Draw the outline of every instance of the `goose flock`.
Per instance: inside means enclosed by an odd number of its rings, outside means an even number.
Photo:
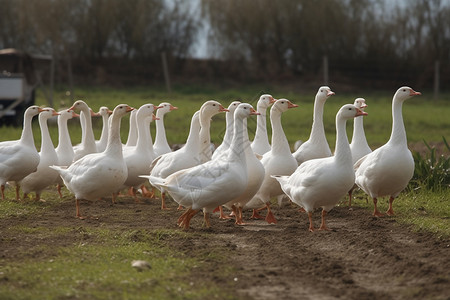
[[[256,110],[251,104],[234,101],[226,108],[214,100],[206,101],[192,117],[188,137],[183,147],[173,152],[168,143],[164,127],[164,115],[179,108],[165,102],[157,106],[149,103],[135,109],[125,104],[117,105],[113,111],[104,106],[96,114],[83,100],[78,100],[68,109],[57,112],[52,108],[29,107],[25,112],[22,134],[20,140],[0,142],[0,180],[2,199],[5,200],[5,187],[15,185],[16,200],[20,200],[20,187],[24,198],[34,191],[36,200],[41,200],[42,191],[55,184],[60,197],[63,184],[74,196],[76,204],[76,218],[85,218],[80,212],[80,200],[94,200],[104,197],[112,197],[113,204],[119,192],[126,190],[139,202],[138,192],[144,197],[154,197],[157,189],[161,195],[161,209],[166,209],[166,202],[169,195],[184,211],[176,221],[179,226],[188,230],[192,218],[202,210],[205,226],[211,227],[210,214],[220,209],[220,218],[235,218],[235,224],[244,225],[243,210],[253,210],[252,218],[263,218],[258,212],[267,208],[265,220],[270,224],[278,222],[270,206],[272,197],[287,197],[309,215],[309,231],[315,231],[312,216],[315,208],[322,208],[321,230],[329,230],[325,222],[326,215],[348,192],[350,206],[352,190],[358,187],[374,200],[374,217],[383,215],[377,208],[378,197],[389,196],[389,207],[386,214],[393,215],[393,201],[408,184],[414,173],[414,160],[408,148],[401,106],[405,100],[420,94],[409,87],[401,87],[395,92],[392,102],[392,134],[386,144],[372,151],[366,140],[363,124],[367,104],[365,99],[357,98],[353,104],[343,105],[336,114],[336,151],[332,153],[326,139],[323,118],[324,107],[328,98],[335,94],[328,86],[321,86],[315,96],[312,128],[309,139],[292,152],[282,126],[282,113],[299,106],[286,99],[275,99],[272,95],[264,94],[258,100]],[[226,112],[225,136],[215,151],[211,148],[210,127],[213,116]],[[83,139],[79,145],[72,146],[67,121],[79,116]],[[48,118],[58,115],[58,146],[54,147],[47,125]],[[37,114],[42,138],[40,153],[35,147],[32,130],[32,120]],[[122,144],[120,136],[121,118],[130,113],[130,126],[126,144]],[[92,125],[92,116],[102,116],[103,126],[100,140],[95,140]],[[247,119],[256,117],[257,124],[254,141],[249,140]],[[355,118],[351,144],[347,137],[346,122]],[[272,137],[270,144],[267,132],[266,113],[269,108]],[[152,121],[156,122],[156,135],[154,144],[150,132]],[[229,215],[223,213],[224,208],[230,211]]]

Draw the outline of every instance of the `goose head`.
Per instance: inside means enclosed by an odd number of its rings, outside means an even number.
[[[316,95],[316,98],[317,100],[325,102],[327,99],[329,97],[336,94],[327,86],[321,86],[318,91]]]
[[[78,116],[80,116],[73,111],[73,110],[66,109],[59,111],[59,119],[62,120],[68,120],[73,118]]]
[[[266,94],[262,94],[259,99],[257,104],[257,108],[259,108],[265,110],[269,107],[274,103],[275,103],[276,99],[274,99],[272,95]]]
[[[121,117],[125,115],[129,112],[134,110],[135,109],[131,107],[126,104],[119,104],[114,108],[113,113],[114,116],[118,116]]]
[[[414,91],[412,88],[404,86],[404,87],[399,88],[394,95],[394,101],[400,101],[402,102],[412,97],[417,95],[421,95],[421,93],[419,92]]]
[[[271,109],[271,114],[273,114],[275,112],[283,113],[284,112],[291,108],[295,108],[299,106],[295,104],[294,104],[287,99],[281,98],[283,99],[278,99],[274,104]]]
[[[347,104],[343,106],[342,106],[339,111],[336,117],[338,119],[342,119],[346,120],[354,118],[358,116],[364,116],[368,115],[368,113],[363,111],[352,104]]]
[[[232,116],[233,115],[236,109],[241,103],[240,101],[233,101],[228,107],[228,109],[227,107],[229,114],[230,112]]]
[[[229,110],[225,108],[220,104],[220,103],[214,100],[209,100],[203,104],[200,110],[201,118],[210,118],[215,115],[221,112],[226,112]]]
[[[252,105],[251,105],[247,103],[243,103],[239,104],[234,113],[234,117],[237,118],[246,118],[250,116],[251,115],[260,115],[260,113],[255,110]]]
[[[356,98],[353,105],[363,111],[364,111],[364,109],[368,106],[365,102],[365,99],[363,98]]]
[[[88,112],[90,108],[89,107],[83,100],[76,100],[73,105],[68,109],[70,110],[79,111],[83,111]]]
[[[161,105],[157,106],[155,106],[152,104],[143,104],[138,110],[136,115],[137,119],[144,119],[148,117],[152,117],[152,121],[157,120],[159,120],[159,118],[158,118],[153,114],[155,110],[161,107]]]
[[[45,110],[41,108],[38,106],[34,105],[29,107],[28,107],[26,111],[25,112],[25,118],[28,117],[32,117],[37,115],[43,111]]]
[[[101,107],[100,108],[98,114],[103,117],[104,116],[108,116],[108,115],[112,114],[112,112],[108,107],[104,106],[103,106]]]
[[[174,106],[169,103],[165,102],[161,103],[160,103],[158,107],[159,107],[158,114],[164,114],[169,112],[173,110],[177,110],[179,108]]]
[[[53,108],[47,107],[46,109],[45,107],[39,115],[39,120],[44,120],[44,121],[49,119],[54,116],[58,116],[59,114]]]

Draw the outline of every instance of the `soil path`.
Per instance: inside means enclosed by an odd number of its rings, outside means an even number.
[[[321,231],[309,233],[307,216],[299,212],[296,206],[286,205],[273,208],[278,221],[278,225],[268,225],[263,221],[248,220],[248,226],[237,226],[230,220],[224,221],[218,220],[217,215],[212,216],[212,229],[202,228],[202,216],[195,216],[191,224],[192,239],[187,242],[185,238],[171,238],[167,243],[190,256],[197,252],[220,248],[230,255],[225,266],[218,266],[211,262],[206,262],[207,267],[196,271],[197,280],[210,280],[226,289],[231,289],[230,294],[239,299],[450,299],[450,245],[448,240],[440,240],[431,234],[413,232],[408,227],[400,225],[391,217],[373,218],[368,210],[356,207],[351,210],[344,206],[334,208],[328,215],[328,226],[333,229],[327,232]],[[98,220],[79,220],[74,218],[74,201],[69,198],[61,204],[47,208],[41,217],[25,216],[0,220],[0,228],[7,228],[19,222],[30,227],[42,227],[65,226],[72,228],[101,226],[114,230],[176,228],[176,220],[181,213],[175,210],[175,205],[170,203],[173,209],[168,211],[160,211],[158,200],[146,200],[142,203],[135,203],[129,198],[123,198],[115,205],[111,205],[109,200],[81,203],[82,213],[99,216]],[[38,242],[51,244],[55,247],[73,244],[72,231],[54,240],[35,240],[32,234],[19,238],[3,237],[9,243],[4,243],[0,253],[3,261],[12,261],[30,254],[29,250]],[[230,276],[216,276],[221,267],[231,267],[235,272]],[[320,222],[320,212],[314,214],[317,228]],[[31,253],[37,257],[49,254]]]

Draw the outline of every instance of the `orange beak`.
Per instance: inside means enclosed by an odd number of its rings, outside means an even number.
[[[330,90],[327,94],[327,97],[334,95],[335,95],[335,93],[331,91]]]
[[[222,112],[229,112],[229,110],[225,108],[221,105],[220,104],[219,111]]]
[[[109,109],[108,110],[107,112],[109,115],[113,113],[113,111]]]
[[[53,110],[52,115],[53,116],[57,116],[61,114]]]
[[[368,113],[361,110],[357,108],[357,112],[355,116],[355,117],[360,116],[364,116],[368,115]]]
[[[288,108],[295,108],[299,106],[290,102],[288,102]]]
[[[160,118],[156,117],[153,113],[152,115],[152,119],[153,121],[160,120]]]
[[[422,95],[421,94],[420,92],[417,92],[412,89],[410,91],[410,96]]]
[[[269,103],[272,104],[276,102],[277,100],[278,99],[274,99],[272,96]]]
[[[250,115],[259,115],[261,114],[254,109],[255,108],[250,108]]]
[[[130,112],[134,110],[135,108],[128,106],[127,107],[126,112]]]
[[[38,111],[39,113],[45,111],[46,111],[46,110],[39,107],[38,106]]]
[[[175,107],[171,105],[170,106],[170,111],[175,110],[179,109],[177,108],[179,107]]]
[[[361,109],[363,109],[369,106],[367,104],[363,104],[361,107]]]

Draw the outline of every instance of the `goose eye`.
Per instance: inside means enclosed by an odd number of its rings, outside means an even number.
[[[323,90],[320,90],[321,93],[323,93]]]
[[[406,89],[403,89],[403,92],[406,92]]]

